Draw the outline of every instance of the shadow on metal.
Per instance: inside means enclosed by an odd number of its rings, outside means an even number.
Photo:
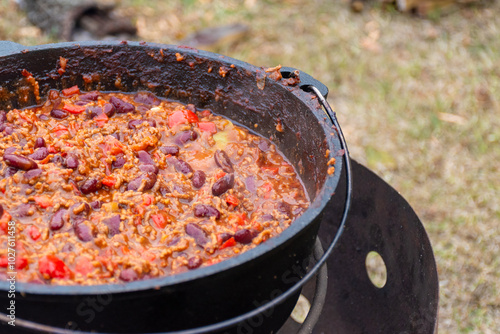
[[[352,205],[343,235],[328,262],[328,289],[325,306],[312,334],[351,334],[364,333],[431,334],[437,332],[438,280],[436,266],[430,242],[420,221],[413,210],[403,197],[379,177],[365,167],[352,160],[353,188]],[[343,207],[344,177],[341,182],[324,216],[319,235],[323,242],[329,242],[328,236],[334,235],[340,213]],[[367,254],[372,250],[381,255],[387,269],[387,283],[381,288],[375,287],[369,279],[365,262]],[[298,324],[288,321],[279,333],[294,333],[300,328]],[[302,294],[311,299],[315,289],[312,283],[304,287]]]

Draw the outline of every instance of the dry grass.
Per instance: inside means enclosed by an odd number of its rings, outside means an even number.
[[[258,65],[271,66],[279,64],[296,67],[309,73],[329,86],[331,93],[330,100],[336,108],[354,158],[370,167],[399,191],[412,205],[423,221],[433,244],[440,277],[440,333],[495,333],[500,326],[500,179],[498,169],[500,158],[500,71],[500,5],[494,1],[488,8],[462,9],[439,19],[424,20],[374,8],[361,14],[352,14],[345,2],[284,0],[280,1],[171,1],[121,0],[122,11],[136,20],[142,40],[173,44],[198,29],[227,23],[244,22],[251,27],[251,34],[239,43],[220,47],[214,51]],[[27,23],[10,1],[0,0],[0,39],[10,39],[27,45],[51,41]]]

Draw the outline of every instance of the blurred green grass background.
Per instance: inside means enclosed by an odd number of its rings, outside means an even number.
[[[329,101],[335,107],[353,158],[369,167],[395,188],[408,200],[423,222],[432,242],[438,268],[440,284],[439,333],[497,333],[500,328],[500,144],[500,5],[492,0],[487,6],[463,8],[441,17],[435,15],[430,19],[417,18],[380,8],[375,2],[360,14],[351,13],[348,2],[319,0],[246,1],[167,1],[119,0],[119,13],[130,17],[137,25],[140,39],[151,42],[175,44],[192,33],[204,28],[233,23],[243,23],[251,27],[248,35],[236,43],[213,46],[210,50],[261,66],[293,66],[310,74],[330,87]],[[18,11],[13,1],[0,0],[0,40],[10,40],[27,45],[55,42],[55,38],[44,35]]]

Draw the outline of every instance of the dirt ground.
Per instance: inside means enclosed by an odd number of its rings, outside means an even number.
[[[422,220],[432,242],[438,268],[440,284],[439,333],[497,333],[500,326],[500,188],[500,38],[499,3],[492,0],[485,6],[461,8],[442,16],[434,15],[429,18],[418,18],[381,8],[374,2],[360,14],[352,13],[345,1],[312,0],[307,2],[295,0],[267,1],[248,0],[242,1],[165,1],[121,0],[118,12],[131,18],[138,28],[138,39],[153,42],[176,44],[200,29],[234,23],[245,24],[249,29],[246,35],[213,43],[205,48],[257,65],[269,67],[280,64],[298,68],[312,75],[327,85],[331,92],[329,99],[336,109],[354,159],[368,166],[395,188],[407,199]],[[23,13],[18,11],[14,1],[0,0],[0,40],[11,40],[28,46],[57,41],[29,23]]]

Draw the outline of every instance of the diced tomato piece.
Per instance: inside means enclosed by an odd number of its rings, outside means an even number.
[[[86,106],[75,105],[71,104],[65,104],[63,108],[62,109],[70,113],[75,114],[79,114],[85,111],[86,110]]]
[[[44,208],[44,209],[49,207],[53,204],[52,200],[49,196],[43,195],[39,195],[41,196],[34,196],[34,199],[37,205],[38,205],[42,208]]]
[[[96,122],[99,127],[103,127],[108,121],[109,119],[107,115],[103,113],[93,118],[95,119],[92,119]]]
[[[62,90],[61,93],[65,96],[70,96],[75,94],[79,94],[80,92],[79,88],[76,84],[75,86],[70,87]]]
[[[28,262],[27,258],[17,255],[15,264],[16,269],[23,269],[27,266]],[[7,255],[4,255],[0,256],[0,267],[7,268],[9,264],[8,261],[8,257]]]
[[[149,194],[143,194],[143,204],[144,206],[148,206],[152,204],[154,200],[154,196],[153,196]]]
[[[179,124],[185,124],[198,122],[198,116],[193,112],[187,109],[183,109],[181,110],[175,111],[174,113],[168,116],[168,125],[169,127],[173,127]]]
[[[201,131],[207,132],[213,134],[217,133],[217,128],[214,122],[198,122],[198,126]]]
[[[38,264],[39,268],[39,272],[46,278],[69,278],[72,273],[63,261],[54,255],[45,255],[39,259]]]
[[[226,203],[229,205],[238,206],[239,202],[239,199],[235,196],[230,194],[226,196]]]
[[[151,216],[156,227],[161,228],[159,229],[164,229],[169,221],[167,215],[166,217],[166,213],[162,211],[160,211],[156,214],[152,214]]]
[[[81,255],[83,256],[78,256],[76,259],[75,271],[85,276],[89,273],[94,269],[94,267],[91,262],[91,261],[88,257]]]
[[[3,255],[1,256],[0,257],[0,267],[7,268],[8,264],[8,259],[7,255]]]
[[[218,172],[214,175],[217,180],[221,178],[227,174],[223,171],[220,171]]]
[[[273,175],[277,175],[279,171],[279,167],[277,166],[263,166],[260,168],[264,171],[269,173]]]
[[[23,269],[28,265],[28,261],[27,258],[18,256],[16,258],[16,269]]]
[[[137,215],[134,219],[134,225],[136,225],[137,226],[142,224],[142,220],[141,216]]]
[[[114,136],[108,135],[105,138],[103,152],[108,155],[110,154],[112,155],[116,155],[122,153],[123,153],[123,144],[117,139]]]
[[[58,137],[64,134],[69,132],[68,128],[65,126],[61,124],[57,124],[52,130],[53,134],[57,137]]]
[[[156,259],[156,255],[152,252],[151,251],[147,251],[142,253],[142,258],[150,262],[154,261]]]
[[[219,249],[223,249],[229,247],[235,246],[236,244],[236,242],[234,238],[235,237],[231,237],[231,238],[225,241],[219,248]]]
[[[40,231],[38,227],[34,225],[32,225],[29,230],[29,234],[30,236],[33,240],[37,240],[41,235]]]
[[[1,230],[6,234],[8,230],[8,223],[11,219],[12,218],[10,214],[8,212],[4,211],[4,212],[0,219],[0,230]]]
[[[48,152],[53,154],[57,152],[57,148],[52,145],[48,145]]]
[[[115,177],[111,176],[107,176],[102,179],[102,184],[111,188],[112,187],[113,187],[116,182],[116,181]]]
[[[273,188],[272,184],[269,182],[267,182],[262,185],[262,189],[264,190],[264,198],[267,199],[270,197],[270,193]]]
[[[127,254],[130,253],[130,250],[128,246],[121,246],[121,250],[123,254]]]
[[[245,225],[247,218],[246,212],[238,214],[231,214],[229,217],[229,221],[234,224],[236,223],[238,225]]]

